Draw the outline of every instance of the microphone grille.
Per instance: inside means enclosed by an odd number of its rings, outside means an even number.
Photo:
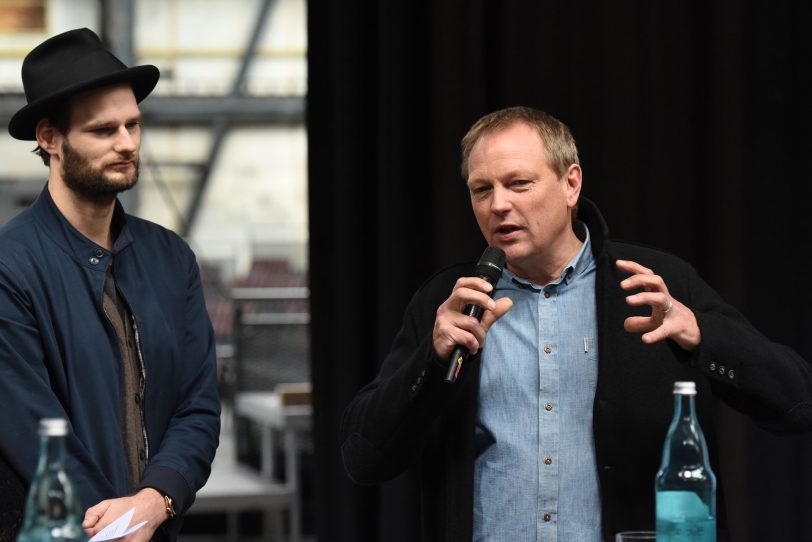
[[[493,285],[500,279],[505,262],[506,257],[504,251],[496,247],[489,246],[484,251],[477,264],[475,272],[477,276],[487,277]]]

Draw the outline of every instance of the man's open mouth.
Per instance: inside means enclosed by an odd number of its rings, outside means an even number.
[[[504,226],[500,226],[496,229],[496,233],[498,234],[502,234],[503,235],[512,233],[521,229],[517,226],[513,225],[506,225]]]

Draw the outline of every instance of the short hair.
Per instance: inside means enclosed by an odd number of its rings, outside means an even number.
[[[43,118],[47,119],[52,126],[62,135],[66,135],[70,127],[70,108],[68,103],[63,102],[58,104],[47,113]],[[50,166],[50,154],[38,145],[31,152],[38,155],[46,166]]]
[[[463,178],[468,179],[468,161],[473,148],[481,138],[509,127],[517,123],[524,123],[536,129],[547,151],[547,158],[548,164],[560,179],[565,173],[571,164],[580,164],[575,141],[569,129],[563,122],[543,111],[529,107],[515,106],[496,111],[482,117],[471,127],[461,141],[462,160],[461,165],[461,173]]]

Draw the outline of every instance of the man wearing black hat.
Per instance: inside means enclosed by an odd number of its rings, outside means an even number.
[[[93,32],[82,28],[57,35],[35,48],[24,60],[22,70],[27,105],[15,114],[8,127],[13,138],[37,141],[36,152],[49,167],[48,183],[34,204],[0,229],[0,394],[5,400],[0,416],[0,477],[6,472],[2,485],[27,484],[35,469],[38,452],[37,421],[47,416],[68,418],[67,468],[77,487],[85,513],[83,526],[90,537],[134,506],[133,523],[148,520],[146,526],[127,537],[126,541],[175,540],[180,524],[176,518],[192,504],[195,493],[206,481],[218,442],[220,411],[217,390],[213,331],[206,310],[194,254],[180,237],[164,228],[126,214],[115,196],[137,184],[142,117],[137,104],[151,92],[160,76],[156,66],[127,67],[106,50]],[[18,529],[22,491],[7,491],[0,508],[16,510]]]

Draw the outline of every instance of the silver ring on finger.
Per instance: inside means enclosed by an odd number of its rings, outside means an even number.
[[[666,314],[672,309],[673,305],[672,301],[669,298],[669,303],[668,308],[663,311],[663,314]]]

